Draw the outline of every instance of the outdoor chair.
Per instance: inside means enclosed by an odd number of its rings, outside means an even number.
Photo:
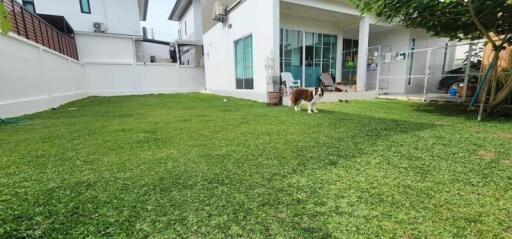
[[[282,72],[281,75],[282,81],[285,82],[286,86],[285,84],[286,94],[292,93],[290,92],[295,88],[299,88],[300,86],[300,81],[298,80],[294,80],[293,76],[291,73],[287,72]]]
[[[321,81],[321,85],[324,89],[332,91],[335,91],[335,85],[334,81],[329,73],[322,73],[320,77]]]

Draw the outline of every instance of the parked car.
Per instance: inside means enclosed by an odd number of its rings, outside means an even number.
[[[449,75],[442,78],[439,82],[438,89],[447,93],[449,89],[455,86],[458,87],[459,85],[464,83],[466,70],[465,64],[464,66],[450,70],[450,71],[445,72],[445,75]],[[478,80],[478,76],[480,72],[481,61],[480,60],[476,62],[471,62],[470,71],[469,85],[477,84]]]

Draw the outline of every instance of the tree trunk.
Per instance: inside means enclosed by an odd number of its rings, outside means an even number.
[[[493,107],[490,105],[494,104],[496,98],[497,90],[498,77],[499,63],[500,55],[501,51],[499,50],[495,50],[494,53],[494,61],[498,62],[497,63],[494,67],[493,72],[490,78],[488,79],[490,80],[492,85],[491,88],[491,93],[489,103],[490,103],[488,107],[488,112],[491,112]]]
[[[495,109],[505,101],[512,93],[512,76],[509,76],[506,84],[502,90],[498,93],[497,94],[495,101],[494,100],[491,104],[491,109],[493,110]]]

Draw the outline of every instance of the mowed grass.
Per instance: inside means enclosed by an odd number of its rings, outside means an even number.
[[[51,238],[58,237],[185,238],[333,238],[512,238],[512,123],[510,119],[494,119],[479,124],[459,106],[429,105],[407,102],[379,101],[321,104],[319,114],[296,113],[287,107],[268,107],[259,103],[229,98],[199,94],[90,98],[65,105],[55,110],[30,115],[25,125],[0,125],[0,238],[30,237]]]

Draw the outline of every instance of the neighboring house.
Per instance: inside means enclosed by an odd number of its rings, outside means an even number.
[[[142,63],[175,63],[172,56],[174,51],[171,47],[170,42],[163,41],[151,39],[142,39],[135,42],[136,46],[137,56],[137,62]]]
[[[175,41],[177,58],[180,65],[186,65],[203,66],[203,48],[202,44],[203,32],[202,11],[201,6],[201,0],[177,0],[168,19],[170,20],[179,22],[178,39]]]
[[[172,48],[170,42],[154,39],[154,34],[148,34],[148,28],[142,27],[143,37],[141,40],[136,40],[135,44],[137,53],[137,63],[177,63],[175,55],[175,50],[173,45]],[[154,31],[151,28],[150,31]]]
[[[404,52],[413,48],[418,49],[437,46],[444,46],[448,41],[444,39],[434,38],[422,31],[406,29],[400,26],[394,26],[378,23],[370,17],[364,16],[345,0],[226,0],[222,1],[228,8],[228,18],[222,23],[211,21],[215,0],[202,0],[203,24],[205,33],[203,37],[206,84],[207,90],[214,93],[252,99],[265,102],[267,98],[268,83],[272,76],[284,71],[289,72],[305,87],[315,87],[320,85],[319,74],[328,72],[336,82],[351,86],[358,91],[375,90],[377,78],[377,57],[390,56],[382,60],[380,73],[399,78],[390,82],[382,82],[381,89],[392,93],[405,93],[419,91],[417,81],[409,81],[407,75],[414,75],[416,70],[424,69],[421,53],[416,56],[415,65],[411,66],[405,58],[410,57]],[[441,62],[455,53],[451,52],[446,54],[438,54],[430,61]],[[441,69],[437,63],[432,68]],[[273,67],[269,66],[269,62],[274,62]],[[451,66],[442,66],[448,70]]]
[[[140,21],[146,19],[148,0],[17,0],[23,3],[25,7],[40,14],[63,16],[69,23],[73,27],[80,61],[84,63],[120,63],[133,64],[136,60],[135,41],[141,39]]]

